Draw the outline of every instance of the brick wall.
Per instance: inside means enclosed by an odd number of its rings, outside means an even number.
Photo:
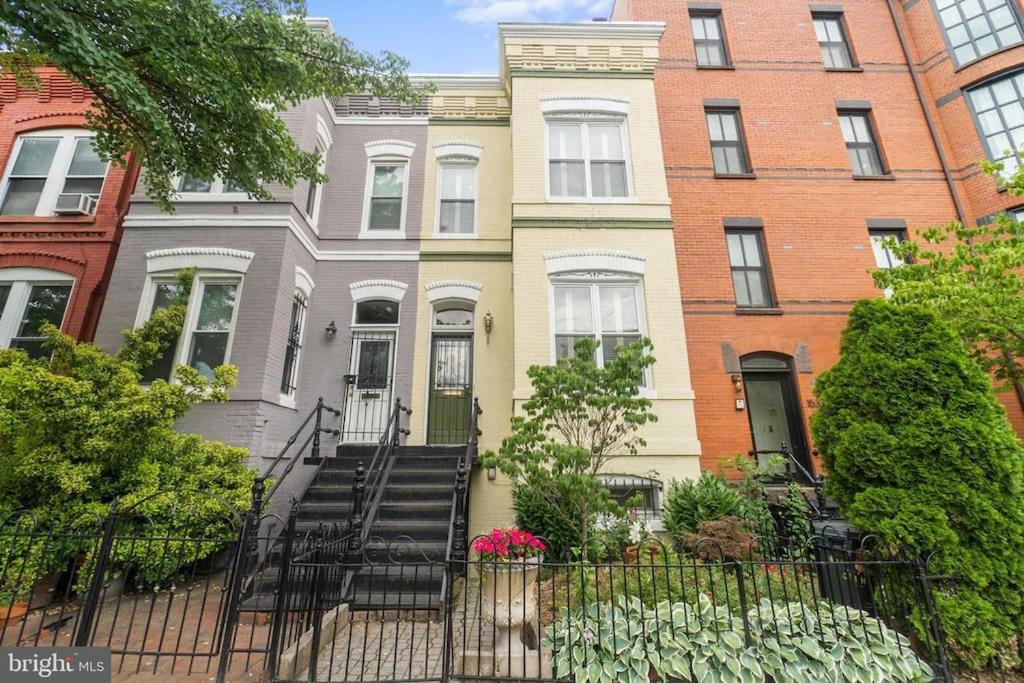
[[[0,216],[0,267],[38,267],[65,272],[77,278],[63,324],[65,333],[89,341],[94,334],[120,236],[120,228],[129,195],[135,183],[138,170],[130,160],[125,166],[110,164],[95,216]],[[85,127],[85,113],[93,104],[88,91],[53,68],[40,68],[38,72],[41,87],[34,91],[19,86],[10,78],[0,79],[0,168],[7,168],[18,134],[47,129]]]
[[[748,412],[737,408],[735,399],[744,397],[732,384],[736,356],[763,350],[801,358],[794,364],[803,423],[815,410],[813,379],[837,360],[839,335],[853,301],[878,294],[867,271],[875,266],[867,229],[868,219],[904,219],[911,231],[955,219],[954,204],[886,2],[857,0],[831,3],[842,7],[860,71],[825,72],[807,3],[797,0],[732,0],[720,3],[733,69],[697,69],[686,2],[670,0],[620,0],[617,17],[627,8],[632,20],[659,20],[667,22],[656,79],[664,154],[675,229],[675,239],[703,467],[717,469],[752,446]],[[961,99],[937,109],[933,102],[951,86],[938,80],[949,61],[929,56],[939,48],[927,42],[928,21],[935,22],[929,2],[922,0],[908,10],[913,49],[937,65],[924,85],[932,113],[941,108],[941,138],[961,180],[957,190],[971,198],[970,215],[981,215],[1000,202],[979,189],[983,182],[973,170],[982,150]],[[724,232],[726,217],[760,217],[778,305],[772,315],[744,315],[736,310]],[[755,179],[715,179],[703,106],[705,98],[738,99]],[[870,101],[882,153],[892,173],[888,180],[854,180],[835,111],[839,100]],[[1019,431],[1024,431],[1024,421],[1015,397],[1003,396]],[[1011,51],[993,58],[999,63],[1012,58]]]

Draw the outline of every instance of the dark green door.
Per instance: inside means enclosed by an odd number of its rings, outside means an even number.
[[[430,387],[428,413],[427,443],[432,444],[463,444],[467,442],[472,404],[472,334],[441,334],[435,333],[432,338]]]

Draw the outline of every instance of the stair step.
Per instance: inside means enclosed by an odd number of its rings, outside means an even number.
[[[418,593],[379,592],[375,591],[371,593],[358,591],[354,593],[350,606],[351,610],[437,610],[441,608],[440,588],[436,593]]]
[[[447,546],[447,539],[442,540],[414,542],[401,540],[392,542],[372,538],[363,546],[363,557],[369,562],[440,562],[446,560]]]
[[[434,541],[447,541],[448,535],[448,520],[439,521],[429,520],[406,520],[378,520],[374,523],[369,537],[386,541],[394,541],[400,538],[407,538],[413,542]]]
[[[445,500],[433,501],[429,500],[403,500],[399,501],[386,501],[381,503],[377,512],[377,520],[381,521],[400,520],[433,520],[447,523],[451,515],[451,500]]]
[[[454,486],[454,470],[421,469],[413,468],[394,468],[389,478],[389,484],[404,484],[412,483],[425,484],[445,484],[450,487]]]
[[[298,513],[298,519],[315,519],[327,523],[350,519],[352,512],[352,502],[341,500],[304,500],[299,504]]]
[[[398,483],[391,481],[384,495],[384,502],[415,500],[426,501],[451,501],[453,494],[453,485],[449,483],[434,483],[404,482]]]
[[[307,491],[303,499],[305,501],[350,501],[352,492],[351,486],[331,485],[317,483],[311,486]]]

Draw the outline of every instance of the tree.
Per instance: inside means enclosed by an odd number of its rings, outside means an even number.
[[[224,505],[241,510],[247,506],[255,474],[245,464],[246,450],[177,432],[174,423],[199,401],[226,401],[228,388],[235,383],[236,368],[221,365],[210,380],[191,367],[177,367],[175,383],[157,379],[146,388],[139,384],[139,370],[154,361],[180,332],[184,307],[181,300],[155,314],[142,328],[126,334],[126,344],[116,355],[107,354],[91,344],[77,342],[50,325],[43,329],[52,357],[35,361],[18,349],[0,349],[0,525],[8,528],[15,517],[30,518],[34,527],[64,533],[97,523],[117,500],[122,509],[138,504],[140,537],[217,539],[233,532]],[[154,553],[147,543],[120,546],[118,563],[135,568],[146,580],[161,580],[161,573],[178,569],[166,565],[168,557],[186,557],[217,549],[208,543],[185,543],[173,553]],[[35,559],[44,571],[63,565],[72,554],[85,549],[68,545],[61,553]],[[0,547],[0,567],[19,552],[18,546]],[[184,298],[191,283],[191,272],[180,275]],[[187,495],[202,490],[200,497]]]
[[[24,85],[35,83],[34,67],[49,62],[93,91],[100,105],[88,114],[88,125],[97,132],[96,146],[103,160],[119,162],[134,151],[146,165],[146,192],[165,209],[170,210],[174,175],[183,174],[209,181],[219,175],[259,200],[273,198],[262,184],[272,182],[293,186],[299,177],[324,182],[316,153],[300,151],[278,113],[307,99],[365,92],[410,101],[417,95],[405,74],[406,60],[388,52],[376,57],[356,50],[343,38],[311,30],[303,20],[306,4],[299,0],[65,0],[17,0],[0,3],[0,42],[7,51],[0,56],[0,71],[12,72]]]
[[[597,476],[611,459],[620,455],[634,455],[645,442],[638,432],[643,425],[657,420],[650,400],[639,395],[646,368],[654,363],[649,339],[617,347],[612,359],[606,357],[603,369],[595,361],[599,342],[589,338],[576,342],[573,356],[552,366],[532,366],[528,371],[534,393],[522,406],[523,415],[512,417],[510,435],[504,439],[498,453],[488,452],[483,457],[484,466],[495,466],[512,479],[518,524],[548,538],[556,550],[587,547],[589,526],[593,516],[614,506],[609,493]]]
[[[956,577],[955,588],[935,592],[939,613],[955,654],[968,665],[981,666],[996,656],[1016,659],[1016,636],[1024,631],[1024,453],[1003,409],[994,398],[987,374],[973,361],[960,340],[934,312],[916,305],[897,306],[881,298],[856,303],[842,337],[840,362],[819,377],[815,389],[820,405],[811,426],[827,472],[826,493],[839,504],[845,517],[865,533],[877,535],[886,545],[925,557],[937,551],[930,569],[935,574]],[[927,632],[924,615],[916,614],[921,633]]]
[[[891,290],[893,302],[900,305],[920,304],[933,309],[954,328],[976,360],[1002,384],[1001,389],[1013,387],[1024,403],[1024,369],[1021,364],[1024,359],[1024,226],[1011,216],[999,215],[989,224],[971,228],[956,222],[931,228],[919,234],[921,241],[908,240],[898,244],[892,237],[886,244],[905,264],[897,268],[875,270],[872,274],[877,286]],[[1011,177],[1000,180],[1011,194],[1020,195],[1024,190],[1024,169],[1019,169]],[[984,164],[989,175],[1001,174],[1001,164]]]

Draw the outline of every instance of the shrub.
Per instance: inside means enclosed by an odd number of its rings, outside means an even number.
[[[839,504],[846,518],[867,534],[874,534],[890,546],[925,556],[937,550],[930,571],[958,578],[954,588],[936,592],[939,615],[954,652],[966,664],[978,667],[995,656],[1015,652],[1015,635],[1024,632],[1024,466],[1021,446],[993,392],[988,375],[975,364],[962,344],[935,314],[916,306],[898,307],[882,299],[856,303],[842,337],[840,362],[820,377],[815,388],[821,406],[811,423],[828,474],[825,492]]]
[[[800,603],[773,602],[765,598],[745,615],[749,631],[744,631],[744,620],[731,608],[715,604],[704,594],[692,603],[664,601],[647,608],[636,598],[621,597],[615,604],[595,603],[575,612],[566,612],[545,630],[543,643],[552,649],[555,678],[573,677],[577,683],[642,683],[671,680],[732,683],[767,681],[904,681],[921,682],[933,680],[931,668],[912,652],[908,639],[862,611],[821,603],[816,610]]]
[[[740,517],[744,509],[744,499],[740,492],[730,486],[723,478],[705,470],[697,480],[673,481],[666,492],[663,513],[663,520],[667,531],[677,538],[684,534],[696,532],[702,522],[719,520],[725,517]]]

